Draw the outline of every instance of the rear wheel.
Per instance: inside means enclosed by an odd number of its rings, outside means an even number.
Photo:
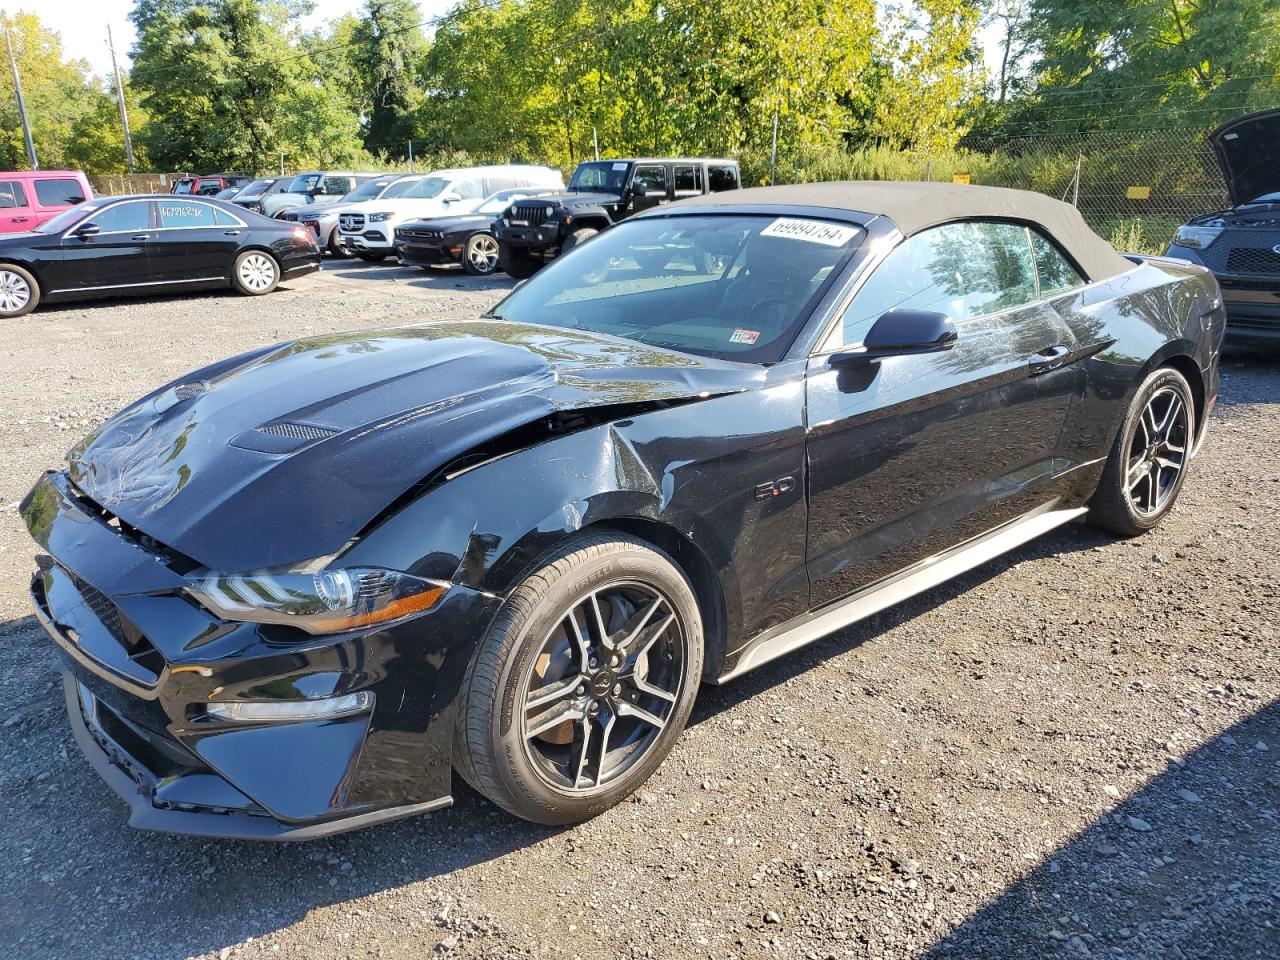
[[[462,264],[466,273],[479,276],[488,276],[495,272],[498,266],[499,248],[496,240],[489,233],[477,233],[468,238],[463,251]]]
[[[3,264],[0,268],[0,318],[15,318],[31,312],[38,305],[40,298],[40,291],[38,283],[28,271],[15,265]]]
[[[1137,536],[1155,527],[1174,505],[1184,481],[1196,430],[1194,400],[1189,384],[1180,372],[1171,368],[1161,368],[1149,375],[1135,395],[1124,423],[1110,453],[1098,487],[1089,504],[1088,522],[1093,526],[1125,536]]]
[[[238,255],[233,270],[233,283],[237,291],[246,295],[257,296],[266,294],[272,291],[278,283],[280,275],[279,265],[271,255],[259,250],[251,250]]]
[[[641,785],[665,758],[688,720],[702,668],[703,638],[698,608],[689,583],[666,554],[631,537],[597,535],[576,539],[551,556],[513,592],[483,642],[470,672],[458,716],[455,743],[458,770],[471,785],[512,814],[541,823],[564,824],[586,820],[615,805]]]
[[[513,278],[520,280],[531,277],[542,267],[542,262],[536,257],[524,250],[515,249],[499,243],[498,262],[503,271]]]

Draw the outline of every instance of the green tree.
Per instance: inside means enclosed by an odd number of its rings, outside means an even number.
[[[310,57],[297,25],[304,6],[276,0],[139,0],[131,16],[138,30],[131,80],[152,120],[142,135],[154,165],[171,170],[235,169],[253,172],[275,168],[282,154],[290,166],[359,154],[354,117],[324,108],[331,91]]]
[[[36,14],[22,12],[14,15],[0,15],[0,22],[10,35],[19,72],[38,160],[42,168],[85,166],[89,173],[105,172],[104,168],[84,164],[83,158],[71,151],[76,130],[114,104],[106,83],[93,75],[87,62],[80,60],[64,60],[60,36],[43,25]],[[23,134],[16,104],[11,73],[6,63],[0,71],[0,164],[5,169],[25,169],[28,165]],[[108,151],[118,144],[123,157],[123,136],[118,117],[114,127],[104,126],[98,132],[107,139],[103,146]]]
[[[350,32],[351,64],[361,92],[365,113],[363,136],[365,147],[371,152],[386,152],[399,157],[408,151],[406,141],[413,136],[413,113],[423,100],[419,82],[428,47],[419,28],[421,12],[413,0],[366,0],[363,10]]]

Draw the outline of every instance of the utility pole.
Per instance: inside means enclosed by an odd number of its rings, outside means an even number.
[[[119,109],[122,122],[127,163],[130,176],[135,174],[135,165],[126,103],[122,79],[116,59],[111,29],[109,24],[107,28],[109,46],[115,78]]]
[[[15,89],[17,106],[24,134],[26,150],[30,167],[33,171],[39,169],[36,152],[28,120],[17,66],[13,51],[9,30],[6,26],[4,31]]]
[[[775,105],[772,127],[772,139],[770,155],[770,176],[769,181],[771,186],[775,182],[777,151],[777,140],[779,117],[779,108]]]
[[[414,159],[412,138],[408,142],[408,154],[409,172],[410,174],[414,173]]]

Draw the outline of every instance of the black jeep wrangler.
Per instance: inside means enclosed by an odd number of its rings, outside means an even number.
[[[494,225],[494,233],[499,245],[499,264],[505,272],[519,280],[532,276],[541,266],[617,221],[648,208],[697,195],[740,188],[739,166],[734,160],[699,158],[637,158],[580,162],[563,193],[515,202]]]

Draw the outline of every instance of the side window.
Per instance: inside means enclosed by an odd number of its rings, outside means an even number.
[[[347,177],[330,176],[323,178],[321,192],[325,195],[344,195],[354,188],[351,179]]]
[[[737,167],[731,164],[709,164],[707,168],[709,191],[715,193],[739,188],[739,177]]]
[[[1032,228],[1029,233],[1038,276],[1040,297],[1049,297],[1085,284],[1084,279],[1049,240]]]
[[[644,165],[636,167],[633,183],[644,183],[648,197],[665,198],[667,194],[667,184],[665,168],[659,165]]]
[[[218,225],[214,208],[208,204],[185,201],[161,201],[160,206],[160,228],[177,228],[212,227]]]
[[[214,218],[216,226],[231,227],[238,227],[242,225],[228,212],[218,208],[214,208]]]
[[[0,209],[18,208],[27,206],[25,191],[21,182],[15,181],[0,182]]]
[[[701,195],[703,191],[702,180],[702,170],[700,166],[690,165],[678,165],[673,168],[674,194],[676,198]]]
[[[508,177],[496,177],[485,180],[485,196],[490,195],[505,190],[524,185],[524,183]]]
[[[892,251],[863,285],[843,317],[843,341],[846,345],[860,343],[876,319],[890,309],[916,309],[948,314],[957,324],[1037,299],[1035,269],[1025,227],[998,223],[969,222],[937,226],[907,239]]]
[[[462,200],[479,199],[483,197],[483,191],[481,181],[477,179],[455,181],[451,186],[451,192],[456,193]]]
[[[86,198],[84,189],[78,181],[69,179],[36,179],[35,188],[39,204],[43,206],[70,206],[84,202]]]
[[[205,180],[199,182],[196,192],[197,195],[206,196],[211,196],[216,194],[222,189],[221,182],[217,180]]]
[[[151,229],[149,202],[127,202],[111,206],[90,217],[88,221],[98,225],[101,233],[144,232]]]

